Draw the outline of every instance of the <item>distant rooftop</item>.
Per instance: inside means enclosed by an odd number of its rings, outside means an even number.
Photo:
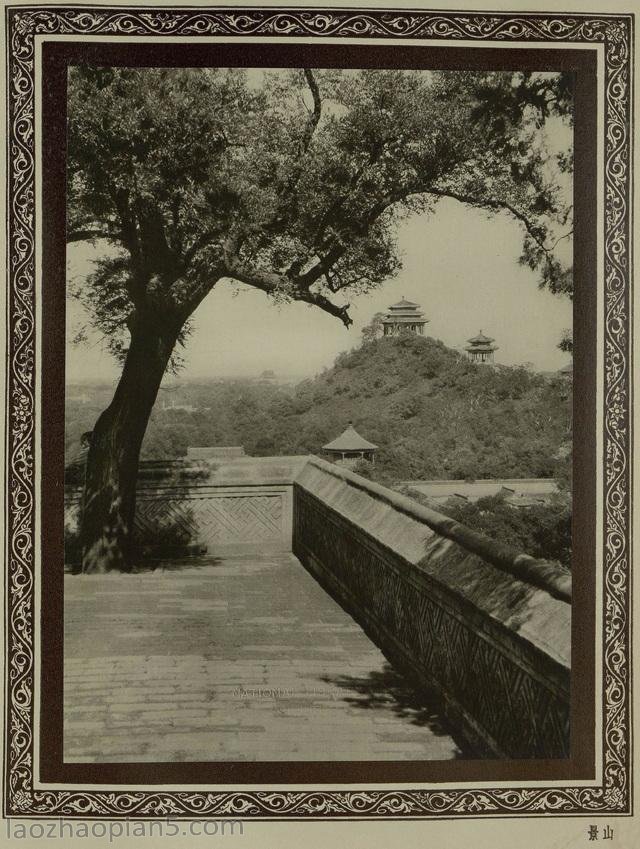
[[[477,363],[493,363],[493,353],[499,348],[492,344],[494,339],[487,336],[480,330],[479,334],[467,340],[469,344],[464,348],[468,353],[471,360]]]
[[[500,493],[513,499],[522,506],[526,506],[523,499],[528,498],[532,499],[532,503],[545,499],[558,492],[557,482],[551,478],[522,478],[518,479],[482,479],[474,481],[452,480],[406,481],[405,483],[409,488],[436,501],[444,501],[453,497],[461,498],[473,502],[483,497],[496,495]]]
[[[404,309],[408,308],[413,309],[419,309],[420,305],[402,298],[399,302],[390,306],[389,309]]]
[[[488,344],[494,342],[494,338],[489,337],[483,334],[481,329],[478,335],[467,340],[467,341],[473,345]]]
[[[331,442],[323,446],[323,450],[332,451],[348,452],[357,451],[368,451],[375,450],[378,446],[368,441],[358,434],[350,422],[348,426],[343,433]]]

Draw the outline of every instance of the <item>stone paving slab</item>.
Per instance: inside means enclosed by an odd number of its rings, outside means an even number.
[[[347,613],[310,576],[293,555],[184,561],[129,575],[65,576],[64,754],[66,762],[102,762],[360,760],[447,760],[464,754],[430,704],[418,697]]]

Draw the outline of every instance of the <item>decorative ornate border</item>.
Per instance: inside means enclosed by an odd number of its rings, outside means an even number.
[[[544,814],[622,814],[630,811],[630,601],[629,597],[630,505],[629,357],[631,74],[632,16],[561,14],[531,15],[292,9],[192,9],[33,7],[7,9],[9,73],[8,84],[9,293],[8,298],[9,354],[7,380],[8,426],[6,453],[8,525],[7,662],[7,713],[5,757],[5,808],[7,816],[108,816],[359,817]],[[34,36],[60,33],[87,36],[274,36],[408,38],[513,42],[546,42],[601,43],[605,50],[605,421],[605,528],[603,732],[604,769],[600,786],[502,790],[348,791],[260,791],[242,792],[38,790],[33,788],[34,602],[35,305]]]

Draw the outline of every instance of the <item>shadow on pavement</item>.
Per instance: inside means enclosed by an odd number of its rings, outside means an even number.
[[[323,682],[337,686],[347,691],[343,700],[351,706],[364,710],[385,712],[389,711],[395,716],[406,720],[416,726],[426,728],[435,736],[452,737],[460,750],[456,757],[461,758],[474,758],[473,752],[465,741],[442,718],[439,714],[441,707],[435,699],[411,686],[407,679],[387,662],[381,671],[372,671],[365,676],[335,675],[325,675],[320,677]]]

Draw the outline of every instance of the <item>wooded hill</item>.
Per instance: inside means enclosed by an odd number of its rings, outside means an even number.
[[[159,397],[143,445],[143,457],[159,459],[180,456],[191,446],[218,445],[243,445],[248,455],[320,454],[322,446],[343,431],[350,419],[363,437],[379,446],[374,476],[385,482],[434,478],[465,479],[508,477],[566,477],[570,436],[570,387],[563,378],[538,374],[522,367],[478,366],[431,337],[408,336],[375,339],[339,356],[332,368],[291,388],[244,380],[181,384],[173,394],[174,407],[164,408]],[[81,431],[91,429],[93,417],[101,411],[96,405],[67,400],[67,453],[74,453]]]

